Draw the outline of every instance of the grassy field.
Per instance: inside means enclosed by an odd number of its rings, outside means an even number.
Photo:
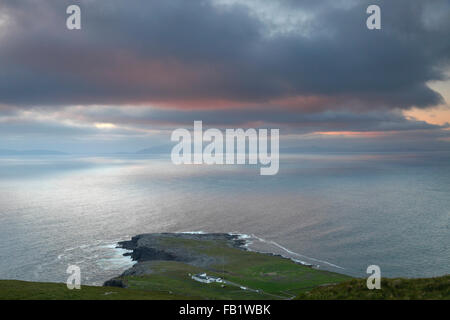
[[[187,299],[187,297],[173,295],[163,292],[144,291],[107,287],[82,286],[80,290],[68,290],[66,284],[56,283],[30,282],[14,280],[0,280],[0,300],[135,300],[156,299],[160,300],[179,299]]]
[[[235,299],[243,299],[262,298],[243,291],[237,291],[230,288],[223,290],[215,284],[210,287],[202,287],[199,283],[193,287],[189,286],[190,295],[172,293],[165,291],[165,286],[161,287],[161,291],[157,290],[159,282],[157,278],[152,280],[135,278],[131,280],[136,288],[142,286],[144,290],[132,289],[126,289],[111,287],[102,287],[82,286],[82,290],[68,290],[65,284],[30,282],[11,280],[0,280],[0,299],[17,300],[23,299],[44,300],[162,300],[205,299],[205,295],[212,299],[225,299],[232,295]],[[429,299],[450,300],[450,276],[422,279],[382,279],[382,290],[368,290],[365,285],[365,279],[355,279],[338,284],[319,287],[300,293],[295,299],[324,300],[336,299],[340,300],[355,299],[359,300],[364,299],[372,300],[379,299],[395,300],[400,299]],[[267,296],[269,300],[278,298]],[[181,292],[186,288],[180,288]],[[192,294],[198,292],[198,296]],[[150,291],[148,287],[154,288]]]
[[[360,300],[364,299],[371,300],[377,299],[392,300],[404,299],[417,300],[433,299],[438,300],[450,300],[450,275],[440,277],[417,279],[406,279],[398,278],[381,280],[381,290],[368,290],[366,286],[366,279],[355,279],[335,285],[319,287],[305,293],[301,293],[297,298],[298,299],[354,299]]]

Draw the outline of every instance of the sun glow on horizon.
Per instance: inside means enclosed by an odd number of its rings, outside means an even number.
[[[96,123],[94,124],[96,128],[101,129],[111,129],[116,128],[116,125],[115,125],[111,123]]]
[[[394,133],[391,131],[387,132],[375,131],[321,131],[319,132],[315,132],[315,134],[329,136],[337,136],[358,137],[377,137],[386,135],[389,133]]]

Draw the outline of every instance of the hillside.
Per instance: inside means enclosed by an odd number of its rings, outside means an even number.
[[[443,277],[415,279],[393,278],[394,279],[386,278],[381,280],[381,290],[368,290],[366,286],[366,279],[356,279],[338,284],[334,285],[318,287],[308,292],[300,294],[296,299],[311,299],[316,300],[343,299],[372,300],[376,299],[387,300],[423,300],[427,299],[446,300],[450,300],[450,274]]]

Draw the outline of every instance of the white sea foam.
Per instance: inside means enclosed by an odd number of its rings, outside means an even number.
[[[252,251],[259,251],[257,250],[250,249],[250,245],[254,243],[253,239],[266,244],[272,245],[281,249],[290,255],[294,255],[294,256],[303,258],[307,260],[314,261],[320,263],[319,265],[314,265],[319,268],[321,263],[335,268],[342,269],[346,269],[342,267],[327,261],[321,260],[303,255],[293,251],[285,247],[274,241],[264,239],[253,234],[252,235],[235,232],[227,233],[231,235],[238,236],[238,240],[245,240],[244,246],[247,250]],[[292,256],[280,255],[302,265],[312,266],[313,264],[300,259],[291,257]]]
[[[129,236],[118,239],[110,240],[95,240],[88,244],[82,244],[78,246],[65,249],[63,253],[60,253],[56,258],[63,263],[79,265],[83,267],[91,268],[95,265],[102,270],[124,270],[130,267],[135,263],[129,255],[123,255],[126,253],[132,251],[126,249],[117,247],[117,243],[126,239],[129,239]]]
[[[279,248],[292,255],[298,256],[308,260],[314,261],[323,264],[325,264],[332,267],[340,269],[344,269],[344,268],[335,264],[331,263],[327,261],[321,260],[303,255],[293,251],[281,245],[276,242],[271,240],[267,240],[252,234],[252,237],[264,243],[270,244],[275,246]],[[301,263],[312,265],[306,262],[302,261],[301,261]]]
[[[187,234],[206,234],[206,232],[202,231],[184,231],[182,232],[178,232],[176,233]]]

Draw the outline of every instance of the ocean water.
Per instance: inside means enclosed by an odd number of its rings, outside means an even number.
[[[450,153],[386,153],[374,154],[349,153],[345,154],[310,154],[282,156],[279,173],[274,176],[260,176],[256,166],[172,165],[170,157],[122,156],[82,157],[66,156],[46,157],[0,158],[0,279],[65,282],[67,265],[80,265],[83,284],[101,285],[104,281],[119,274],[132,265],[131,259],[123,256],[124,250],[115,248],[116,242],[144,232],[231,232],[248,235],[250,249],[277,253],[325,269],[357,276],[366,276],[366,267],[375,264],[381,267],[382,276],[397,277],[429,277],[450,273]]]

